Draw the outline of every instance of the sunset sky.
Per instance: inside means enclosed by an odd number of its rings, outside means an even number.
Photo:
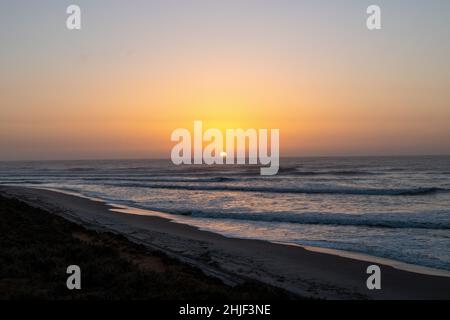
[[[99,0],[43,1],[0,0],[0,160],[143,158],[169,158],[172,145],[170,133],[180,127],[192,128],[194,120],[202,120],[206,127],[229,128],[279,128],[281,152],[283,156],[450,154],[450,0],[406,1],[238,0],[191,0],[131,1]],[[366,27],[366,7],[376,3],[382,8],[382,31],[369,31]],[[66,7],[77,3],[82,9],[82,31],[69,31],[66,27]]]

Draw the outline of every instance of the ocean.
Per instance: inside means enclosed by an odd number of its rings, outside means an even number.
[[[291,244],[349,251],[450,271],[450,156],[429,157],[371,157],[285,158],[281,160],[279,173],[275,176],[260,176],[258,166],[238,165],[206,166],[175,166],[168,160],[47,161],[39,162],[0,162],[0,185],[18,185],[53,189],[102,200],[108,203],[136,208],[158,211],[168,214],[176,221],[192,224],[203,229],[234,237],[260,239]]]

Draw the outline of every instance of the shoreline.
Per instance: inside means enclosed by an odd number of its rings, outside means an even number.
[[[264,239],[252,238],[244,238],[231,236],[217,231],[205,229],[188,223],[183,221],[183,217],[171,216],[170,214],[153,210],[143,209],[127,206],[118,205],[106,202],[100,199],[95,199],[81,195],[73,194],[73,195],[96,201],[102,202],[112,207],[110,210],[112,211],[145,216],[157,216],[175,223],[187,225],[195,227],[201,231],[210,232],[233,239],[265,241],[276,244],[299,247],[309,251],[328,254],[357,260],[365,262],[376,263],[389,266],[399,270],[428,275],[446,277],[450,277],[450,271],[403,262],[398,260],[375,256],[368,254],[337,249],[313,246],[277,241],[272,241]]]
[[[194,268],[169,257],[160,251],[150,249],[132,242],[120,235],[109,232],[98,232],[69,221],[62,217],[44,210],[33,207],[19,200],[0,195],[0,260],[5,262],[0,265],[0,300],[43,300],[48,301],[77,300],[108,300],[184,300],[188,299],[209,300],[279,300],[302,299],[283,290],[257,282],[248,282],[240,286],[231,287],[203,274],[198,268]],[[67,290],[67,268],[75,262],[82,272],[80,290]]]
[[[381,262],[383,287],[379,292],[366,289],[366,269],[369,264],[354,257],[344,257],[331,252],[326,252],[321,248],[311,248],[300,246],[274,243],[261,240],[231,238],[157,216],[139,215],[132,215],[103,202],[97,202],[85,197],[70,195],[66,193],[35,188],[1,186],[0,192],[5,195],[19,199],[29,204],[43,208],[90,228],[107,230],[124,235],[131,240],[163,251],[176,258],[199,268],[209,275],[213,275],[226,283],[236,284],[245,279],[252,279],[285,289],[301,296],[332,299],[450,299],[450,279],[446,277],[416,273],[398,269]]]
[[[102,203],[110,207],[111,211],[147,216],[156,216],[170,221],[174,223],[182,224],[197,228],[201,231],[210,232],[230,238],[243,240],[247,239],[252,240],[266,241],[272,243],[290,246],[300,247],[306,250],[314,252],[323,253],[356,260],[373,263],[386,265],[399,270],[427,275],[445,277],[450,277],[450,270],[441,269],[409,263],[393,259],[376,256],[360,252],[356,252],[331,248],[322,247],[298,244],[293,243],[254,238],[243,238],[231,236],[217,231],[209,230],[190,224],[181,217],[175,216],[168,213],[152,210],[139,208],[111,203],[101,199],[87,196],[74,192],[67,191],[49,188],[32,188],[30,189],[46,190],[74,196]]]

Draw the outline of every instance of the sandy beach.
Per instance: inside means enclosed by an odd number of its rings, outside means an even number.
[[[173,222],[149,211],[147,215],[130,214],[118,211],[104,203],[53,191],[18,187],[0,187],[0,195],[21,200],[32,206],[41,208],[91,229],[108,231],[123,235],[132,241],[163,252],[172,257],[201,269],[206,274],[220,279],[225,283],[231,285],[241,284],[247,280],[255,280],[285,289],[299,296],[328,299],[450,299],[450,278],[446,277],[422,274],[397,269],[387,265],[380,264],[382,275],[382,290],[368,290],[366,286],[366,268],[373,263],[327,253],[310,251],[300,247],[255,240],[248,240],[225,237],[214,233],[203,231],[191,226]]]

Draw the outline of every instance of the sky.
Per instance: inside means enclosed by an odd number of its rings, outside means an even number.
[[[202,120],[205,128],[275,128],[280,129],[280,151],[282,156],[407,155],[450,154],[450,1],[380,0],[307,0],[177,0],[143,1],[93,0],[49,1],[0,0],[0,160],[97,159],[136,158],[168,158],[174,142],[170,141],[171,132],[178,128],[193,129],[193,120]],[[371,3],[381,6],[382,30],[370,31],[366,28],[366,9]],[[66,28],[66,9],[72,3],[81,7],[82,30],[72,32]]]

